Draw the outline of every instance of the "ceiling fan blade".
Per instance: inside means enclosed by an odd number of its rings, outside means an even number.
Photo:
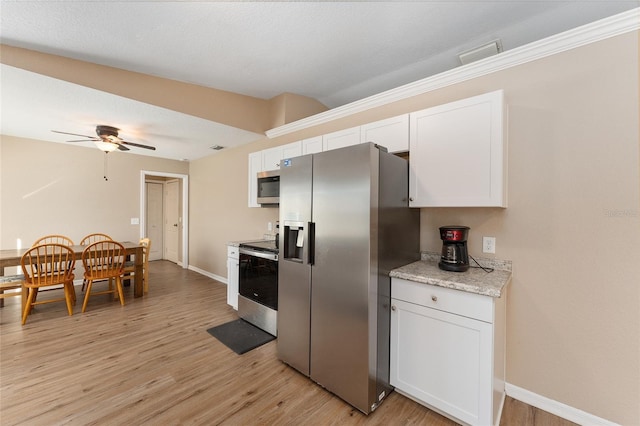
[[[141,144],[129,142],[127,141],[122,141],[122,144],[125,144],[141,148],[153,150],[157,150],[156,149],[155,147]]]
[[[121,144],[118,144],[118,150],[123,151],[129,151],[130,149],[125,146]]]
[[[92,139],[74,140],[70,140],[65,142],[72,142],[70,143],[79,142],[94,142],[100,139],[95,138],[97,139]]]
[[[92,136],[91,136],[79,134],[65,132],[53,130],[50,131],[61,134],[71,135],[75,136],[79,136],[91,139],[92,141],[96,137]]]

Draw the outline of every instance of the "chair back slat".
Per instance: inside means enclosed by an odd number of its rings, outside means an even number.
[[[93,279],[99,279],[113,277],[122,275],[124,271],[125,255],[125,249],[120,243],[113,241],[106,240],[94,242],[85,248],[82,255],[82,260],[85,271],[85,276],[89,276]]]
[[[60,244],[68,246],[73,246],[74,242],[69,238],[65,236],[52,234],[53,235],[48,235],[40,238],[34,242],[32,246],[35,246],[45,244]]]
[[[98,241],[113,240],[109,235],[102,233],[94,233],[86,236],[81,240],[80,245],[88,245]]]
[[[143,247],[143,263],[146,265],[148,261],[148,258],[150,250],[151,243],[149,238],[142,238],[139,240],[139,244]]]
[[[25,279],[25,287],[35,286],[53,285],[73,279],[73,273],[75,265],[73,250],[68,245],[50,243],[38,245],[28,250],[23,256],[21,260],[21,265]]]

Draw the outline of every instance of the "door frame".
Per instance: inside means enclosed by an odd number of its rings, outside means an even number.
[[[181,208],[182,228],[182,255],[181,266],[186,270],[189,264],[188,259],[189,250],[188,239],[188,204],[188,175],[164,172],[141,170],[140,189],[140,238],[145,238],[146,220],[146,186],[145,184],[147,176],[157,176],[181,179],[182,185],[182,204]]]

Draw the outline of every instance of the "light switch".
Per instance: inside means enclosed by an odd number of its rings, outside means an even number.
[[[139,225],[139,218],[131,218],[131,225]]]

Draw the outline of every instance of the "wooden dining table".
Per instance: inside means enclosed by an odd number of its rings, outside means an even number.
[[[134,255],[135,273],[133,277],[134,297],[142,297],[144,293],[143,288],[143,246],[138,243],[126,241],[120,243],[124,246],[127,256]],[[5,276],[5,268],[10,267],[20,266],[22,255],[32,247],[19,249],[10,249],[0,250],[0,276]],[[86,246],[82,245],[73,245],[72,248],[77,265],[81,265],[82,254]],[[26,302],[26,291],[23,287],[23,304]]]

